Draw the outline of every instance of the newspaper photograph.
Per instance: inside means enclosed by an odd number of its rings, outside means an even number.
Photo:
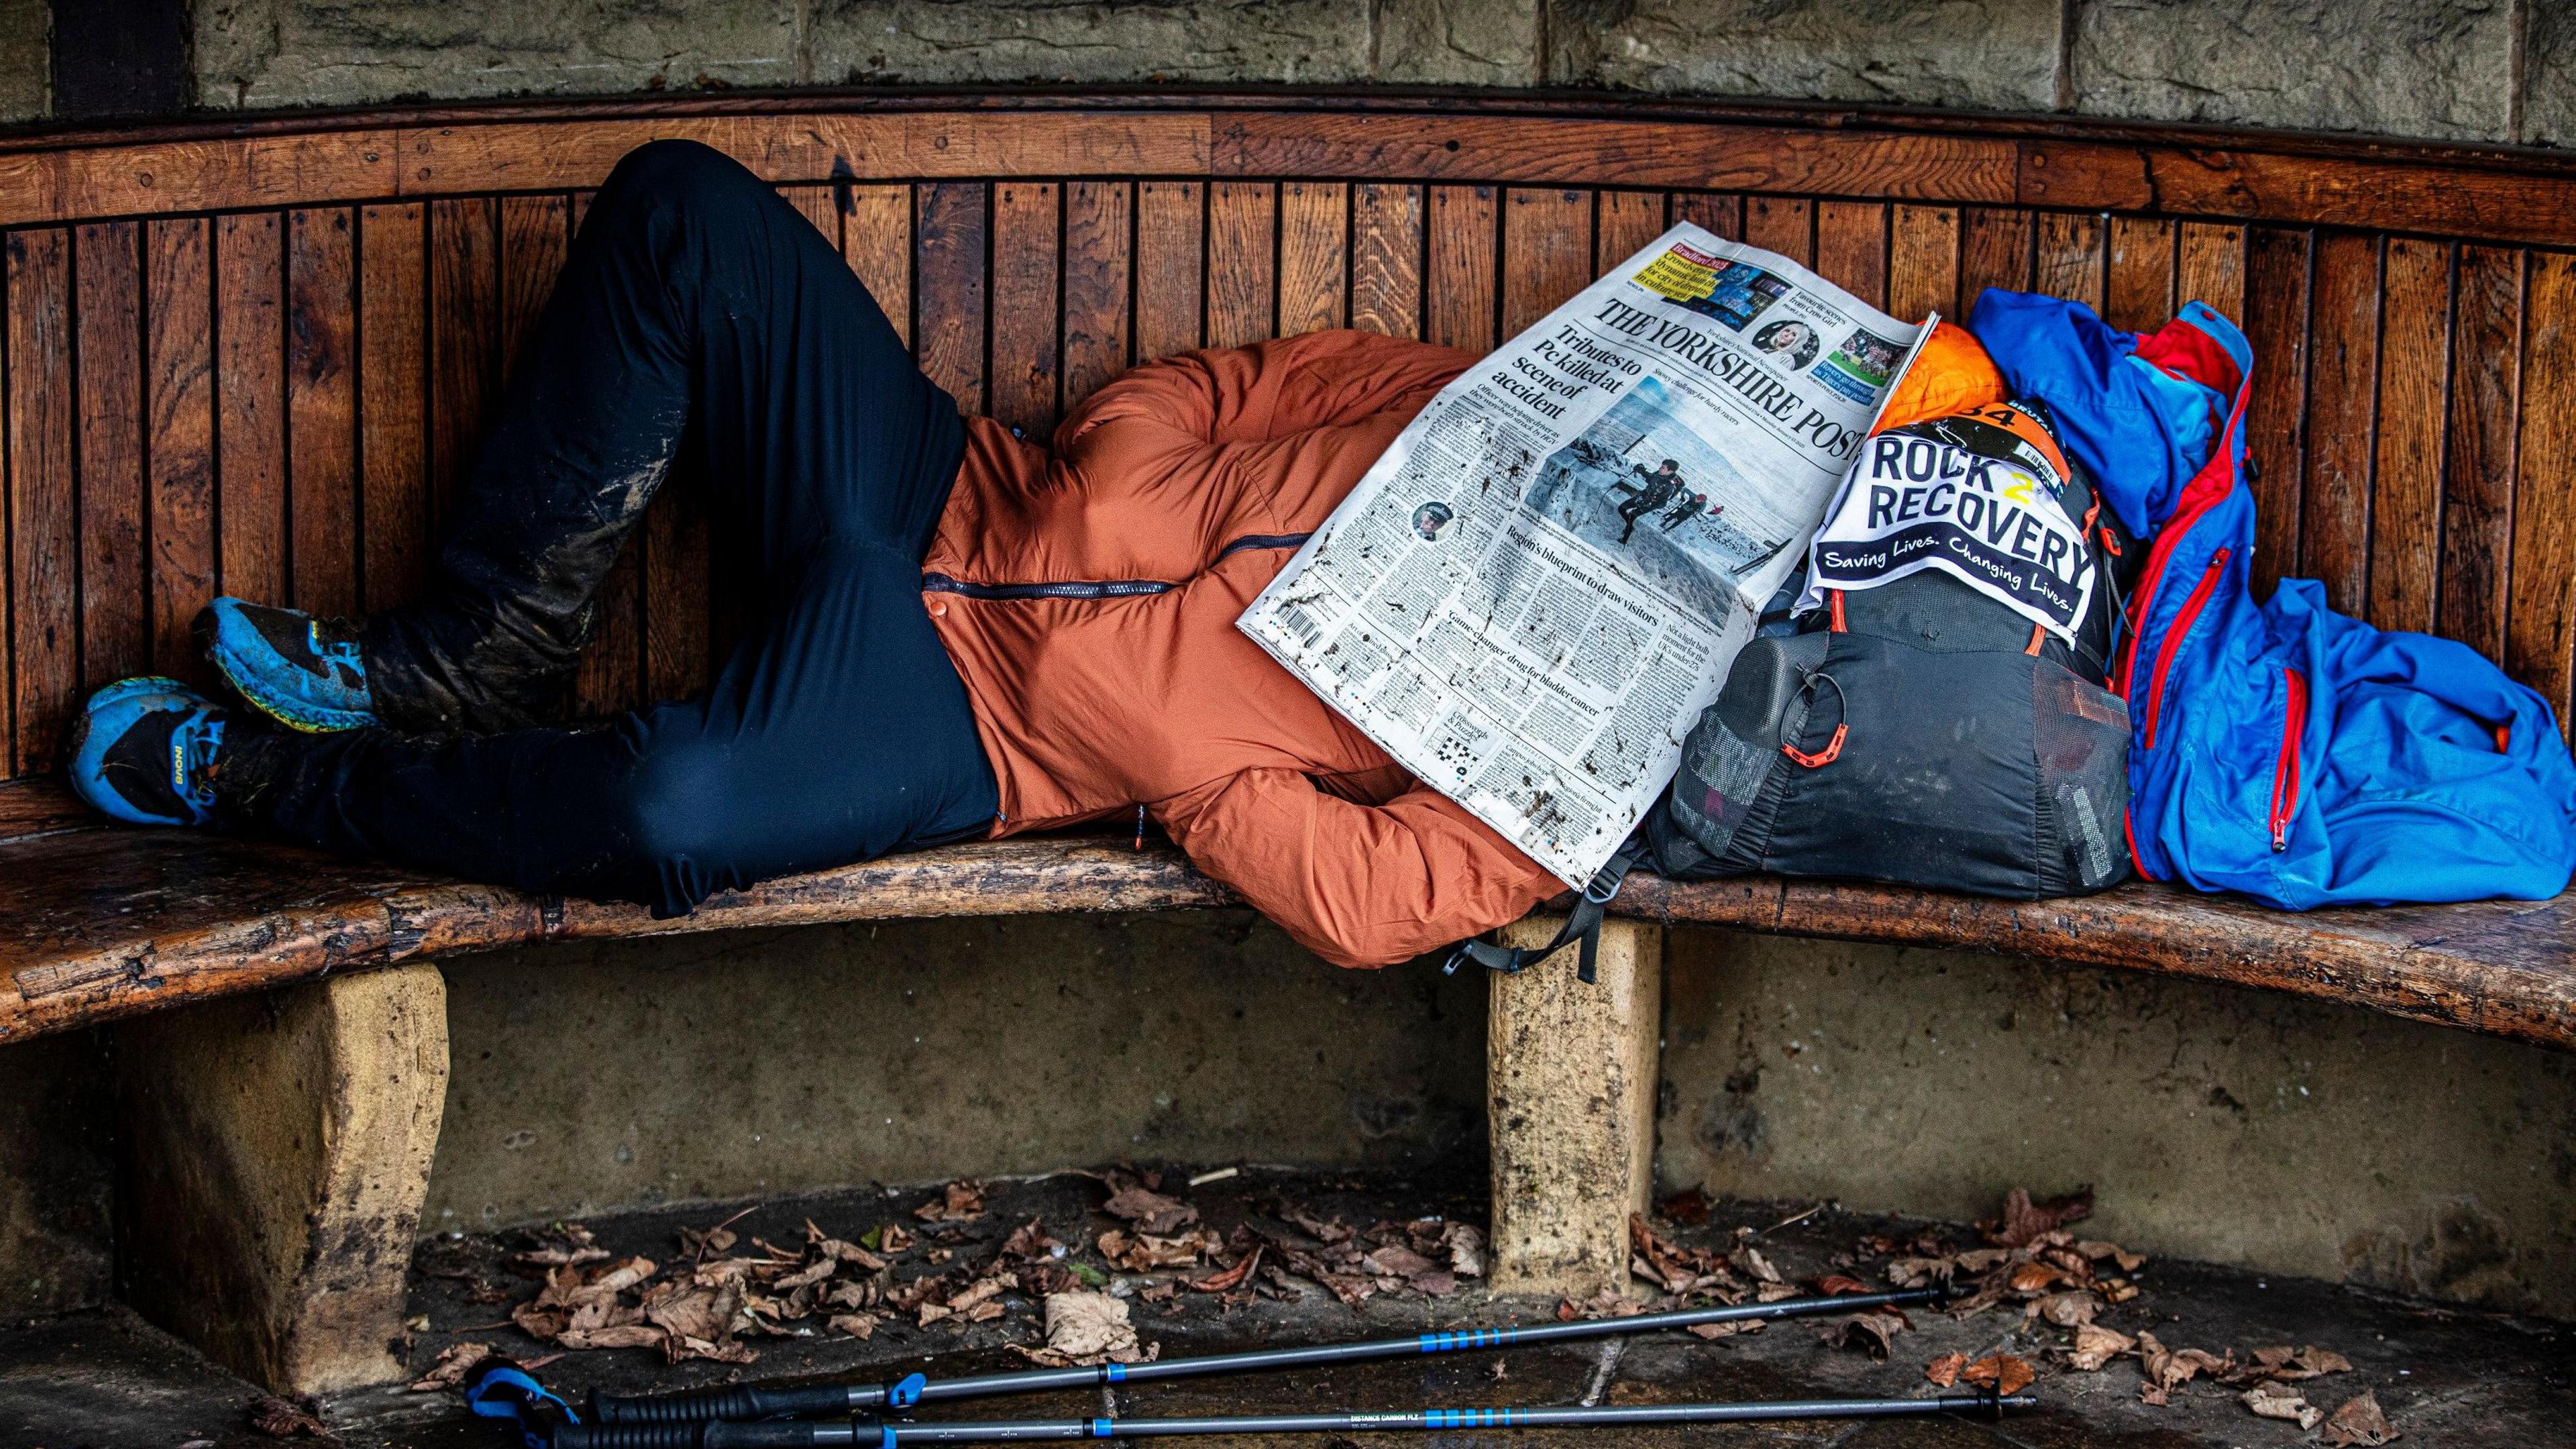
[[[1448,796],[1572,886],[1589,882],[1669,781],[1689,727],[1715,696],[1762,610],[1799,562],[1879,409],[1924,331],[1863,303],[1793,261],[1681,223],[1455,379],[1418,415],[1241,618],[1238,626],[1416,776]]]

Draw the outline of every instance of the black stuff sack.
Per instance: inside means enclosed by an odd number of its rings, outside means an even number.
[[[2128,708],[2103,686],[2119,606],[2121,561],[2144,555],[2099,508],[2091,484],[2068,464],[2038,409],[2007,403],[1893,429],[1867,440],[1810,549],[1796,632],[1763,632],[1742,650],[1718,698],[1688,735],[1674,785],[1646,822],[1647,861],[1668,878],[1701,878],[1755,872],[1868,880],[2023,899],[2092,893],[2126,877]]]

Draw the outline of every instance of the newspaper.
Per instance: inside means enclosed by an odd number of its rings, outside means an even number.
[[[1680,224],[1455,380],[1420,413],[1240,619],[1239,626],[1417,777],[1447,795],[1572,886],[1590,881],[1674,773],[1684,735],[1716,694],[1763,607],[1802,558],[1823,511],[1924,331],[1868,306],[1797,263]]]

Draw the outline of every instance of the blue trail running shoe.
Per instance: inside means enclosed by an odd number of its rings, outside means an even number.
[[[302,612],[258,605],[230,597],[219,597],[201,615],[197,626],[208,656],[230,686],[250,705],[293,729],[317,734],[377,725],[356,630],[340,620],[318,620]]]
[[[74,725],[70,780],[84,801],[116,819],[143,825],[202,825],[211,821],[216,803],[212,776],[225,731],[225,712],[178,680],[147,676],[121,680],[95,693]]]

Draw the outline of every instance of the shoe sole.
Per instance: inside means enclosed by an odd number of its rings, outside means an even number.
[[[313,734],[342,732],[379,723],[372,715],[317,706],[306,712],[263,698],[246,682],[250,672],[245,662],[237,659],[220,643],[215,630],[212,607],[202,611],[193,625],[196,638],[206,658],[212,663],[229,692],[259,714],[298,732]]]

